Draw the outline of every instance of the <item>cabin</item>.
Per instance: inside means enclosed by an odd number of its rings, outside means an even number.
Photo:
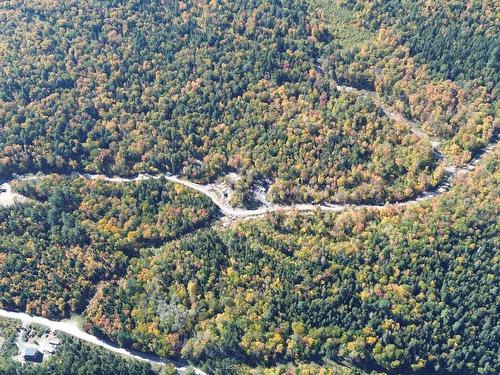
[[[34,362],[42,362],[43,358],[43,353],[42,353],[35,347],[27,347],[23,349],[22,357],[23,357],[25,361]]]

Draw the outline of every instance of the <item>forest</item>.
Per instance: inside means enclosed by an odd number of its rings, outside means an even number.
[[[500,77],[498,55],[500,41],[496,38],[499,25],[495,21],[496,14],[495,3],[488,1],[478,2],[456,1],[437,1],[430,3],[421,0],[411,1],[378,0],[373,2],[368,6],[365,1],[340,0],[340,3],[356,14],[363,25],[373,32],[383,27],[395,29],[400,32],[416,61],[428,64],[431,71],[442,78],[452,80],[478,80],[481,84],[491,87]]]
[[[494,374],[498,368],[498,315],[495,308],[499,287],[498,273],[499,239],[499,150],[473,173],[463,178],[454,190],[436,199],[419,205],[383,210],[349,210],[339,214],[273,214],[263,220],[243,222],[227,229],[208,229],[167,244],[153,256],[136,259],[131,264],[124,279],[102,283],[84,314],[91,323],[86,328],[97,334],[105,334],[122,344],[168,356],[183,355],[195,361],[209,361],[214,372],[218,365],[235,369],[240,363],[271,364],[292,361],[347,360],[360,365],[393,373],[435,373]],[[213,358],[227,359],[218,364]]]
[[[403,124],[392,121],[371,101],[351,93],[338,93],[328,76],[321,73],[317,62],[327,48],[336,49],[326,26],[317,23],[307,3],[299,0],[234,2],[229,0],[206,2],[146,1],[77,1],[57,2],[12,0],[0,3],[0,53],[4,68],[0,72],[0,151],[0,175],[40,171],[51,172],[75,170],[123,175],[160,171],[179,174],[204,183],[234,170],[243,177],[240,189],[243,194],[262,181],[270,180],[272,185],[271,200],[278,202],[357,202],[402,200],[435,185],[443,176],[428,139],[416,136]]]
[[[319,23],[335,36],[336,44],[327,44],[323,49],[322,57],[325,73],[336,81],[376,91],[399,112],[420,123],[423,130],[433,139],[443,143],[443,148],[448,159],[457,164],[467,163],[479,150],[491,141],[499,131],[499,109],[497,99],[499,75],[500,26],[496,20],[495,1],[474,2],[441,0],[430,2],[422,0],[410,1],[379,0],[375,1],[352,0],[310,0],[314,7],[318,11]]]
[[[208,198],[178,185],[156,180],[117,185],[99,181],[88,181],[53,175],[40,180],[18,182],[17,190],[34,200],[30,203],[0,210],[0,307],[24,311],[52,318],[62,318],[73,312],[81,312],[99,282],[116,278],[123,274],[131,258],[138,256],[143,247],[161,244],[207,224],[217,218],[218,210]]]
[[[476,164],[470,162],[499,137],[500,111],[498,104],[500,38],[497,7],[494,1],[426,0],[182,0],[6,0],[0,2],[0,183],[10,181],[14,190],[29,198],[25,203],[0,208],[0,308],[58,319],[80,314],[86,331],[126,347],[169,358],[183,357],[209,374],[290,375],[431,374],[500,374],[499,273],[500,147]],[[273,203],[352,203],[341,212],[277,212],[245,220],[224,216],[209,197],[163,178],[126,182],[79,178],[74,172],[136,177],[140,173],[167,173],[203,184],[221,180],[229,173],[236,173],[232,203],[237,207],[257,204],[251,195],[257,186],[269,185],[267,199]],[[152,375],[155,370],[66,337],[58,360],[23,369],[7,358],[13,346],[0,347],[0,374],[95,374]],[[442,186],[458,170],[449,190],[408,205],[389,204],[411,199]],[[12,176],[39,172],[44,176],[17,180]],[[12,327],[0,322],[0,334],[12,336]],[[357,206],[367,203],[381,206],[369,209]],[[166,366],[161,375],[173,373]]]

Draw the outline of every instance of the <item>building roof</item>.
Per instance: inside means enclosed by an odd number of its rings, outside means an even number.
[[[37,356],[39,352],[37,348],[35,347],[27,347],[25,348],[24,349],[23,356],[26,357],[33,357]]]

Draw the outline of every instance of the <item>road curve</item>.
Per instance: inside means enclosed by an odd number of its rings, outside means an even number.
[[[384,205],[368,204],[305,204],[283,205],[265,203],[262,207],[251,210],[231,207],[220,186],[214,184],[202,185],[174,176],[166,174],[149,175],[143,174],[130,178],[92,174],[71,173],[69,176],[91,180],[97,179],[115,183],[121,183],[164,178],[171,182],[181,184],[208,196],[230,222],[232,220],[253,218],[277,211],[328,211],[333,212],[351,208],[379,209],[390,206],[404,206],[430,199],[449,190],[452,185],[455,176],[465,174],[473,170],[478,163],[487,155],[495,150],[499,141],[497,137],[479,155],[462,168],[450,167],[446,168],[446,178],[431,191],[424,192],[415,198],[401,202],[388,203]],[[37,323],[101,347],[112,352],[134,359],[147,362],[151,364],[161,364],[172,363],[180,373],[187,372],[187,363],[180,361],[170,361],[153,355],[119,347],[108,341],[98,338],[83,331],[75,322],[67,321],[54,321],[44,318],[0,309],[0,317],[20,320],[26,323]],[[11,181],[17,181],[39,179],[45,176],[37,175],[14,176],[10,181],[0,181],[0,207],[23,203],[29,200],[11,190]],[[193,368],[196,374],[206,375],[201,369]],[[415,132],[419,129],[413,125]]]
[[[188,370],[187,363],[182,361],[167,360],[153,355],[119,347],[107,341],[87,333],[80,328],[76,322],[72,321],[54,321],[41,317],[29,315],[25,313],[15,312],[0,309],[0,317],[20,320],[26,324],[36,323],[48,327],[52,330],[62,332],[86,342],[99,346],[111,352],[136,360],[142,361],[151,364],[159,364],[161,365],[170,363],[174,365],[179,372],[183,373]],[[197,375],[208,375],[198,368],[191,367]]]
[[[481,154],[474,159],[467,165],[462,168],[451,167],[446,169],[446,176],[438,186],[434,187],[432,191],[426,191],[415,197],[405,201],[382,204],[296,204],[290,205],[268,204],[256,209],[251,210],[232,207],[223,196],[223,194],[216,184],[201,185],[178,177],[179,176],[161,175],[152,176],[144,175],[140,175],[131,179],[101,176],[97,175],[86,175],[92,178],[101,178],[107,181],[119,181],[126,182],[151,178],[161,178],[162,176],[170,182],[178,183],[195,190],[209,197],[219,208],[226,217],[238,219],[255,217],[278,211],[312,211],[319,210],[329,212],[336,212],[351,208],[378,209],[389,206],[404,206],[416,203],[430,199],[447,191],[451,188],[454,176],[465,174],[474,169],[477,164],[488,154],[494,150],[500,140],[496,140],[486,147]]]
[[[427,191],[421,192],[418,196],[402,201],[383,204],[301,204],[283,205],[268,203],[264,198],[262,207],[252,210],[232,207],[220,185],[214,184],[201,185],[179,177],[166,174],[140,174],[136,177],[130,178],[83,173],[71,173],[70,176],[84,178],[90,180],[99,179],[110,182],[118,183],[164,178],[171,182],[178,183],[197,191],[209,197],[220,210],[224,216],[230,220],[257,217],[273,212],[282,211],[312,211],[317,210],[335,212],[350,208],[378,209],[389,206],[404,206],[430,199],[449,190],[452,184],[454,176],[466,173],[473,169],[482,158],[494,150],[500,139],[497,137],[474,159],[470,161],[468,165],[461,167],[448,166],[445,170],[445,177],[440,184]],[[419,124],[414,121],[410,120],[386,106],[382,99],[373,91],[343,85],[336,83],[336,89],[341,92],[353,92],[373,99],[383,110],[388,117],[397,122],[405,123],[413,133],[421,137],[426,136]],[[15,176],[9,181],[0,181],[0,207],[26,202],[27,198],[12,191],[10,181],[20,180],[38,179],[44,175],[31,175]],[[439,157],[443,158],[439,142],[431,140],[431,144]],[[320,60],[316,64],[316,68],[322,71]]]
[[[292,211],[317,211],[336,212],[351,208],[378,209],[390,206],[404,206],[430,199],[449,190],[452,185],[454,176],[465,174],[474,169],[477,164],[488,154],[492,152],[497,146],[499,139],[496,139],[491,143],[474,159],[469,162],[469,164],[461,168],[453,167],[446,168],[446,176],[441,183],[430,191],[426,191],[415,197],[404,201],[381,204],[294,204],[290,205],[270,204],[266,204],[256,209],[233,208],[225,198],[220,186],[213,184],[201,185],[179,177],[166,174],[159,174],[155,175],[141,174],[131,178],[93,174],[72,173],[68,176],[83,178],[89,180],[101,180],[116,183],[125,183],[130,182],[164,178],[169,181],[180,184],[204,194],[212,200],[214,204],[218,206],[223,215],[230,219],[237,219],[257,217],[273,212]],[[7,193],[0,193],[0,206],[5,206],[19,202],[21,203],[28,200],[17,194],[17,200],[6,199],[2,200],[2,194],[16,194],[11,191],[10,182],[43,178],[45,175],[26,175],[14,177],[11,181],[5,182],[2,186],[7,189]],[[9,204],[1,204],[4,200]]]

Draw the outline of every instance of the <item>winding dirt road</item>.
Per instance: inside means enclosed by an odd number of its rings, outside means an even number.
[[[448,176],[443,183],[432,192],[425,192],[419,197],[403,202],[394,203],[386,205],[356,205],[352,204],[332,205],[301,204],[286,206],[271,204],[254,210],[250,210],[231,207],[225,198],[219,186],[213,184],[201,185],[173,176],[163,174],[153,175],[141,174],[134,178],[114,177],[92,174],[81,174],[73,173],[72,176],[92,180],[97,179],[117,183],[125,183],[150,179],[158,179],[163,177],[169,181],[181,184],[208,196],[227,218],[232,219],[250,218],[264,215],[271,212],[296,210],[301,211],[312,211],[316,210],[327,211],[339,211],[349,208],[381,208],[389,206],[402,206],[417,203],[443,193],[451,188],[454,176],[467,173],[473,170],[478,163],[488,154],[494,151],[498,144],[497,140],[484,149],[482,153],[463,168],[448,168]],[[179,361],[169,361],[153,355],[118,347],[110,342],[98,338],[83,331],[74,321],[54,321],[41,317],[31,316],[27,314],[0,309],[0,317],[15,319],[28,323],[37,323],[101,347],[112,352],[137,360],[145,361],[151,364],[163,364],[170,363],[174,364],[178,371],[182,373],[187,371],[187,363]],[[5,192],[0,192],[0,206],[4,206],[26,202],[28,199],[12,191],[10,182],[6,182],[1,185]],[[25,180],[42,178],[44,175],[27,175],[17,177],[12,180]],[[196,374],[206,375],[201,369],[193,368]]]
[[[474,169],[481,159],[494,150],[498,144],[499,140],[495,140],[467,165],[462,168],[450,167],[446,169],[446,176],[441,183],[431,191],[423,192],[419,196],[405,201],[382,204],[303,204],[283,205],[268,203],[259,208],[255,209],[234,208],[229,203],[220,186],[216,184],[201,185],[179,177],[166,174],[159,174],[155,175],[141,174],[135,177],[129,178],[112,176],[114,177],[97,174],[88,174],[74,173],[69,175],[78,178],[83,178],[89,180],[101,180],[116,183],[126,183],[151,179],[159,179],[163,177],[168,181],[180,184],[204,194],[212,200],[214,204],[218,206],[223,215],[231,219],[251,218],[261,216],[272,212],[283,211],[313,211],[317,210],[331,212],[336,212],[351,208],[379,209],[390,206],[404,206],[430,199],[449,190],[452,185],[455,176],[465,174]],[[7,205],[24,202],[28,199],[12,192],[9,182],[43,178],[45,175],[30,175],[18,176],[7,182],[2,185],[7,189],[7,193],[0,193],[0,205]],[[5,194],[8,196],[15,194],[16,200],[10,197],[2,199]]]
[[[415,120],[411,120],[404,116],[385,104],[383,100],[380,98],[376,92],[364,89],[359,89],[349,86],[338,84],[337,83],[336,87],[338,91],[343,92],[352,92],[362,96],[368,97],[372,99],[383,111],[386,116],[396,122],[405,124],[409,127],[412,132],[420,137],[429,137],[431,144],[437,152],[441,155],[439,148],[441,143],[432,138],[422,130],[421,126]]]
[[[282,205],[270,203],[259,208],[250,210],[241,208],[235,208],[230,205],[218,185],[214,184],[202,185],[175,176],[165,175],[139,175],[134,178],[108,177],[101,175],[78,175],[82,177],[92,179],[100,178],[106,181],[113,182],[128,182],[149,179],[157,179],[162,177],[171,182],[178,183],[195,190],[209,197],[219,208],[224,215],[230,218],[248,218],[260,216],[273,212],[282,211],[313,211],[318,210],[330,212],[336,212],[351,208],[379,209],[389,206],[404,206],[430,199],[447,191],[451,188],[455,176],[465,174],[473,170],[480,160],[493,151],[497,145],[499,141],[497,140],[483,150],[483,152],[474,159],[467,165],[462,168],[449,167],[445,170],[447,174],[443,181],[431,191],[424,192],[412,199],[404,201],[377,205],[378,204],[304,204]]]
[[[340,211],[351,208],[378,209],[391,206],[404,206],[430,199],[449,190],[453,183],[455,176],[465,174],[474,169],[477,164],[488,154],[494,151],[500,141],[496,139],[483,150],[479,155],[463,168],[459,168],[451,166],[446,168],[446,176],[442,182],[431,191],[424,192],[412,199],[406,201],[390,203],[384,205],[366,204],[305,204],[283,205],[268,203],[265,199],[261,199],[263,206],[252,210],[232,207],[229,203],[226,195],[221,185],[215,184],[201,185],[179,177],[166,174],[149,175],[141,174],[133,178],[116,177],[94,174],[71,173],[71,176],[91,180],[98,179],[115,183],[125,183],[150,179],[158,179],[163,177],[168,181],[180,184],[197,191],[209,197],[229,221],[238,219],[253,218],[273,212],[282,211]],[[127,349],[121,348],[112,343],[89,334],[84,331],[73,321],[54,321],[44,318],[0,309],[0,317],[20,320],[24,323],[36,323],[67,334],[129,358],[147,362],[151,364],[161,364],[172,363],[180,373],[187,372],[187,363],[182,361],[169,361],[153,355]],[[424,133],[418,123],[408,119],[387,106],[374,92],[337,84],[337,89],[342,92],[352,92],[372,98],[383,110],[386,116],[397,122],[406,124],[413,133],[421,137],[429,136]],[[44,178],[44,174],[15,176],[9,181],[0,181],[0,207],[4,207],[27,202],[29,199],[12,191],[11,182],[24,180]],[[441,158],[440,143],[431,139],[431,145]],[[206,375],[202,370],[190,367],[199,375]],[[258,195],[266,196],[264,191]],[[317,69],[322,70],[318,62]]]

